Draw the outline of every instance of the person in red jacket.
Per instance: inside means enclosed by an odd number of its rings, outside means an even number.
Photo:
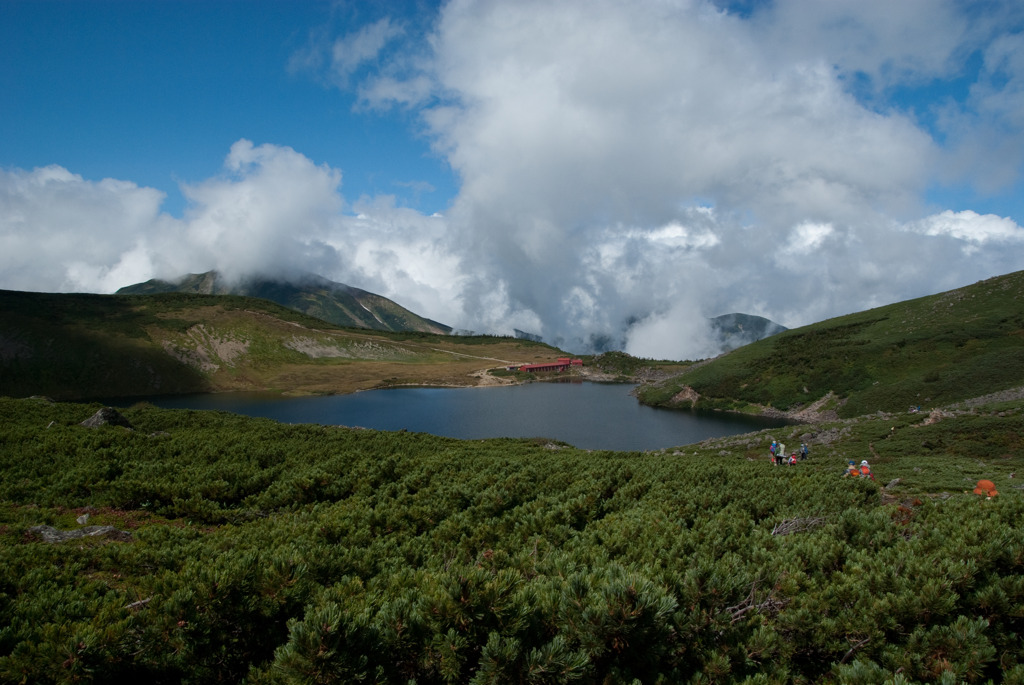
[[[860,466],[860,475],[863,477],[869,477],[873,480],[875,480],[874,476],[867,461],[863,460]]]

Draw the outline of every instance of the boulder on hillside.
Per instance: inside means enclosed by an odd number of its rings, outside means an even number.
[[[112,425],[121,426],[129,429],[133,429],[133,425],[115,409],[108,407],[104,407],[97,411],[93,416],[82,422],[80,425],[91,428],[107,425]]]

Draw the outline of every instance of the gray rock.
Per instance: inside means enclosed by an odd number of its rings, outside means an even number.
[[[79,424],[83,426],[93,428],[105,425],[112,425],[121,426],[129,429],[133,428],[132,424],[119,413],[116,409],[109,407],[104,407],[99,410],[91,417]]]

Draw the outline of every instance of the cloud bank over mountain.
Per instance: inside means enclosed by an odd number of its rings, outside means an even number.
[[[1024,269],[1024,231],[1014,218],[937,204],[937,188],[966,187],[973,193],[1003,193],[1019,184],[1024,146],[1024,12],[1013,3],[992,3],[984,13],[955,2],[773,2],[739,12],[697,0],[638,3],[609,0],[494,2],[454,0],[443,6],[426,34],[379,20],[357,33],[306,46],[290,65],[336,87],[354,89],[365,112],[400,110],[409,114],[461,180],[460,190],[443,216],[422,214],[387,197],[345,198],[344,169],[317,163],[315,151],[294,151],[283,141],[234,143],[219,175],[183,188],[188,205],[181,218],[161,212],[162,192],[123,180],[88,181],[61,167],[0,170],[0,288],[111,292],[128,283],[214,269],[228,275],[309,271],[387,296],[421,315],[464,329],[500,333],[523,329],[576,352],[607,345],[650,358],[699,358],[717,351],[707,318],[732,311],[760,315],[791,327]],[[966,82],[960,97],[915,100],[935,82]]]

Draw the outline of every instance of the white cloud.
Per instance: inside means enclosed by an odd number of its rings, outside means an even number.
[[[825,223],[804,222],[793,229],[785,246],[782,250],[784,254],[793,256],[808,255],[820,249],[827,238],[834,234],[834,230],[831,224]]]
[[[386,45],[401,34],[402,30],[397,26],[393,25],[390,19],[386,17],[353,33],[335,41],[331,50],[331,68],[339,78],[346,81],[360,66],[369,61],[375,60]]]
[[[947,210],[940,213],[909,224],[906,229],[927,236],[947,236],[961,242],[964,253],[969,255],[979,252],[982,246],[990,246],[996,250],[1002,250],[1012,246],[1024,247],[1024,230],[1011,219],[994,215],[980,215],[972,211],[954,212]]]
[[[353,76],[361,69],[378,62],[387,45],[404,34],[403,28],[388,17],[384,17],[353,32],[332,40],[326,27],[318,27],[312,31],[305,45],[291,55],[288,67],[294,73],[307,72],[339,87],[347,89]]]
[[[393,197],[383,196],[356,204],[357,217],[339,217],[327,242],[339,256],[335,267],[322,269],[321,273],[337,280],[387,296],[417,313],[451,325],[464,325],[460,301],[464,280],[459,249],[450,243],[447,222],[443,216],[427,216],[408,208],[396,207]]]
[[[695,358],[713,352],[706,318],[732,312],[757,313],[790,327],[933,292],[1024,268],[1020,226],[1012,218],[923,208],[925,190],[966,173],[980,178],[988,154],[987,182],[992,188],[1018,177],[1024,131],[1019,105],[1024,64],[1010,4],[995,2],[990,13],[967,11],[953,1],[777,0],[744,17],[723,12],[703,0],[451,1],[443,7],[427,41],[384,19],[335,41],[322,34],[298,60],[352,82],[363,108],[409,107],[463,183],[444,215],[426,216],[382,196],[345,204],[341,172],[286,146],[239,141],[229,150],[222,174],[182,189],[190,204],[181,221],[160,213],[161,193],[123,181],[87,181],[60,167],[0,173],[0,287],[109,290],[136,280],[215,268],[230,274],[307,270],[385,295],[422,314],[464,329],[508,334],[516,327],[579,351],[602,340],[641,356]],[[915,112],[884,105],[890,89],[962,76],[962,57],[976,49],[985,61],[968,98],[946,106],[938,125],[949,140],[934,139]]]
[[[745,288],[791,289],[784,279],[791,270],[781,253],[788,249],[812,256],[826,236],[805,231],[801,242],[786,243],[791,227],[843,224],[848,238],[862,222],[877,224],[882,213],[912,217],[937,149],[907,116],[869,111],[848,94],[832,66],[815,53],[794,54],[788,62],[775,57],[776,42],[759,39],[742,19],[717,12],[702,3],[542,2],[505,3],[463,1],[445,6],[434,42],[436,54],[430,73],[445,104],[424,112],[425,122],[465,183],[448,217],[481,273],[474,279],[480,289],[496,279],[509,284],[509,298],[540,315],[549,338],[586,339],[585,329],[622,337],[631,321],[665,311],[690,320],[735,310]],[[670,299],[690,290],[704,294],[685,315]],[[467,315],[487,320],[485,308],[468,297]],[[700,198],[713,199],[713,213]],[[577,292],[569,301],[556,294]],[[815,301],[827,295],[811,290]]]
[[[59,166],[49,166],[30,171],[18,170],[0,171],[0,275],[5,289],[71,291],[107,291],[123,274],[140,272],[130,265],[139,253],[149,253],[152,247],[149,237],[164,231],[174,232],[176,226],[173,220],[158,213],[164,194],[151,188],[141,188],[129,182],[106,179],[97,182],[89,181]]]
[[[387,108],[394,105],[409,106],[419,104],[428,98],[432,91],[433,83],[430,79],[422,76],[409,79],[400,79],[393,76],[387,76],[375,80],[360,87],[359,92],[360,107],[371,110]]]
[[[287,273],[323,266],[321,248],[343,206],[339,192],[341,173],[324,165],[317,166],[305,156],[289,148],[266,144],[258,146],[242,139],[232,146],[224,165],[226,174],[182,189],[190,204],[185,216],[188,247],[196,252],[194,258],[206,268],[216,268],[230,278],[255,271]]]
[[[630,327],[624,350],[635,357],[654,359],[700,359],[715,356],[721,351],[720,346],[713,333],[707,318],[693,314],[700,311],[700,303],[680,301],[674,304],[669,310],[658,315],[652,315]]]

